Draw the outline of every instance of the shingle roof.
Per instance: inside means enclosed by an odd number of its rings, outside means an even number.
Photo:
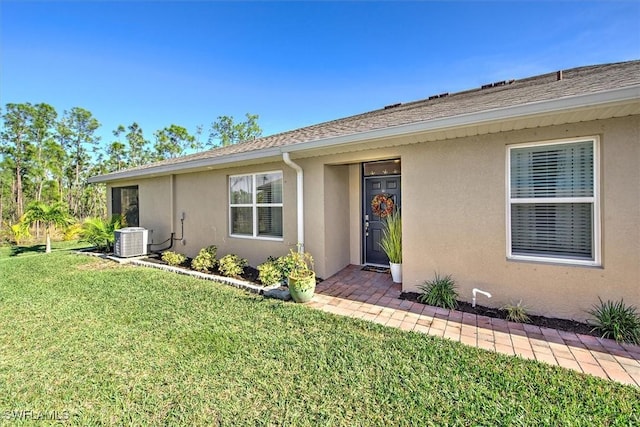
[[[363,132],[496,109],[567,97],[601,92],[608,90],[640,85],[640,60],[625,62],[581,67],[562,71],[550,73],[523,79],[499,82],[474,89],[392,106],[352,116],[263,137],[254,140],[141,166],[127,171],[142,170],[167,165],[178,165],[200,160],[217,158],[269,148],[284,146],[328,138],[356,134]]]

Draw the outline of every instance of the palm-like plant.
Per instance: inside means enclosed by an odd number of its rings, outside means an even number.
[[[48,205],[42,202],[32,202],[27,208],[22,220],[22,224],[27,229],[37,222],[43,223],[45,230],[46,248],[45,253],[51,253],[51,231],[57,227],[64,227],[71,224],[73,220],[68,213],[66,208],[63,204],[59,202]]]
[[[87,218],[83,223],[81,235],[82,239],[87,241],[100,250],[109,251],[111,248],[115,240],[115,231],[121,228],[125,225],[124,218],[120,215],[115,215],[106,221],[99,217],[91,218]]]
[[[382,237],[380,240],[379,245],[389,258],[390,262],[398,264],[402,263],[402,222],[400,212],[396,210],[387,216],[384,220],[382,232]]]
[[[14,241],[16,245],[20,245],[22,240],[30,238],[31,236],[29,229],[23,222],[19,222],[14,224],[10,224],[7,228],[13,241]]]

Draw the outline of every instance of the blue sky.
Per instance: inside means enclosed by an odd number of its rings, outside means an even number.
[[[231,115],[240,120],[246,112],[258,114],[266,135],[446,92],[453,92],[500,80],[523,77],[584,65],[640,59],[640,1],[444,2],[339,2],[89,1],[3,0],[0,4],[0,103],[47,102],[60,111],[77,106],[89,109],[102,124],[100,132],[104,142],[114,141],[111,132],[120,124],[140,123],[150,140],[154,131],[175,123],[193,132],[198,124],[206,129],[219,115]]]

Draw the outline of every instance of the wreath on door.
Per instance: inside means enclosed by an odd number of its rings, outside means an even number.
[[[395,205],[391,195],[382,193],[374,196],[371,202],[371,206],[373,214],[382,218],[385,218],[393,212]]]

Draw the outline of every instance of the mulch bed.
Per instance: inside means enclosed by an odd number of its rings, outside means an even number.
[[[566,331],[574,333],[599,337],[597,333],[592,331],[592,326],[587,324],[571,320],[555,318],[533,315],[529,315],[530,321],[526,323],[536,326]],[[486,307],[476,304],[476,307],[472,307],[472,304],[465,302],[459,301],[456,310],[468,313],[506,320],[506,316],[507,312],[504,310]],[[420,303],[418,300],[419,293],[411,292],[404,292],[400,295],[399,299]]]

